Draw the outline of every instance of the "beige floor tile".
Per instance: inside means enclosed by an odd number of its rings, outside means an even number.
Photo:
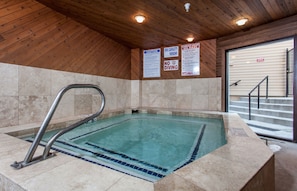
[[[90,163],[86,162],[82,160],[74,160],[72,161],[48,171],[48,172],[39,175],[26,181],[21,185],[26,189],[32,191],[68,191],[92,191],[96,190],[97,191],[106,190],[114,184],[119,181],[120,178],[124,176],[124,174]]]
[[[276,145],[280,146],[280,150],[276,152],[275,153],[275,179],[276,191],[296,191],[297,189],[297,170],[296,172],[297,166],[297,143],[293,143],[284,141],[274,140],[272,139],[268,141],[269,146],[270,145]]]
[[[216,156],[212,154],[208,154],[207,157],[204,157],[196,161],[175,172],[176,174],[206,190],[224,190],[233,191],[240,190],[245,183],[249,181],[257,171],[257,169],[252,169],[248,168],[240,163],[235,162],[224,159]]]
[[[134,191],[153,191],[154,189],[153,183],[147,181],[134,177],[127,175],[125,175],[115,184],[107,191],[117,191],[121,190]]]

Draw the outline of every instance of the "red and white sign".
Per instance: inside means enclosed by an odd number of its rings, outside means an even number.
[[[164,62],[164,66],[163,64],[164,71],[171,71],[178,70],[178,62],[179,64],[178,60],[165,60]]]
[[[194,43],[192,44],[186,44],[181,46],[182,51],[181,56],[182,54],[181,63],[181,75],[184,76],[200,75],[200,43]]]

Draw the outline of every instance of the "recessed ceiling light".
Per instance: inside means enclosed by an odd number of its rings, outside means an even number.
[[[143,22],[145,19],[145,17],[141,15],[138,15],[134,17],[137,22],[139,23],[143,23]]]
[[[192,42],[194,39],[194,37],[189,37],[186,39],[188,42]]]
[[[237,21],[236,22],[237,25],[240,26],[245,25],[248,20],[247,18],[242,18],[244,19],[241,19]]]

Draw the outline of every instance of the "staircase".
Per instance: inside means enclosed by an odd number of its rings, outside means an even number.
[[[248,97],[242,97],[237,101],[230,101],[229,112],[238,113],[240,117],[244,120],[255,133],[261,135],[279,138],[288,140],[292,140],[293,136],[293,98],[287,97],[268,98],[268,99],[264,98],[260,98],[260,109],[257,108],[257,98],[251,98],[251,121],[249,118]]]

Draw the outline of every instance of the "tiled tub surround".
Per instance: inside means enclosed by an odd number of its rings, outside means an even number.
[[[31,126],[19,126],[0,129],[0,190],[18,191],[29,190],[27,191],[52,190],[106,190],[110,191],[121,190],[166,191],[181,190],[194,191],[211,190],[209,191],[222,190],[234,191],[241,190],[265,190],[274,191],[274,155],[269,149],[247,126],[240,118],[237,114],[215,113],[205,113],[179,110],[172,112],[168,110],[148,110],[150,113],[172,114],[170,113],[193,116],[223,116],[227,139],[227,144],[182,168],[155,183],[150,182],[137,178],[106,168],[60,153],[56,156],[31,166],[18,170],[13,169],[10,165],[13,161],[23,159],[28,149],[30,144],[18,138],[6,135],[24,129],[28,130]],[[38,152],[42,152],[39,147]]]
[[[36,122],[40,123],[46,115],[53,101],[60,89],[70,84],[79,83],[85,83],[98,85],[102,90],[106,97],[106,104],[104,112],[127,108],[130,108],[131,85],[129,80],[120,79],[82,74],[67,72],[45,69],[8,64],[0,63],[0,85],[1,89],[0,94],[0,128],[3,127],[34,123]],[[88,89],[71,89],[63,97],[53,117],[55,119],[63,118],[71,116],[88,115],[98,111],[101,103],[100,100],[100,96],[96,90]]]
[[[167,80],[147,80],[141,81],[141,106],[144,107],[171,108],[176,109],[190,109],[206,111],[221,111],[221,78],[195,78],[191,79]]]
[[[0,128],[3,127],[39,122],[43,120],[59,90],[67,85],[75,83],[89,83],[99,85],[106,97],[106,106],[103,112],[108,112],[116,110],[122,110],[126,108],[153,107],[162,108],[185,109],[190,109],[210,111],[221,111],[221,78],[200,78],[188,79],[166,80],[128,80],[99,76],[90,75],[53,70],[30,67],[10,64],[0,63],[0,85],[1,89],[0,94]],[[80,89],[67,91],[54,115],[55,119],[92,113],[98,110],[100,104],[98,100],[93,98],[99,98],[98,92]]]

